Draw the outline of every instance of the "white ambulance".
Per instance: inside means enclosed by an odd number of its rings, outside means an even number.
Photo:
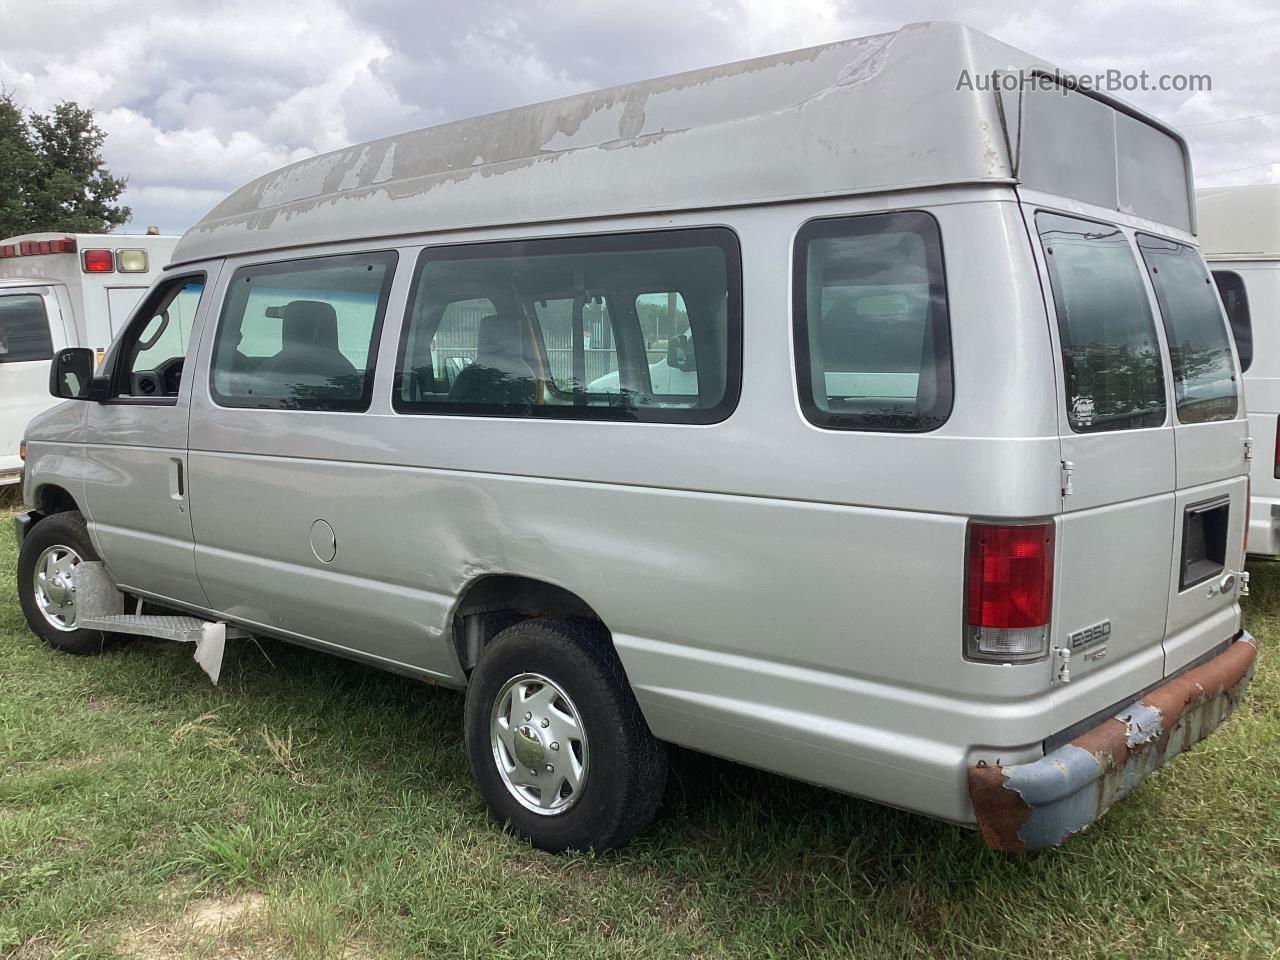
[[[99,359],[146,289],[159,276],[179,238],[175,236],[33,233],[0,241],[0,485],[17,482],[21,471],[19,446],[26,423],[57,400],[49,393],[49,362],[55,351],[71,346],[93,347]]]

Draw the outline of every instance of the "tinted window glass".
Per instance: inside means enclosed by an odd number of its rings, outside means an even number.
[[[1194,247],[1160,238],[1139,234],[1138,243],[1149,270],[1166,331],[1174,379],[1177,412],[1180,423],[1233,419],[1237,411],[1236,376],[1227,326],[1224,322],[1222,306],[1205,264]]]
[[[907,212],[811,222],[801,230],[797,241],[794,286],[798,380],[804,414],[817,425],[835,428],[898,431],[927,431],[942,425],[951,411],[952,395],[948,316],[939,231],[933,218],[921,212]]]
[[[377,339],[396,260],[395,253],[383,252],[311,259],[243,267],[235,272],[227,293],[216,339],[210,376],[214,400],[225,406],[296,409],[365,410],[370,402]]]
[[[1075,432],[1094,432],[1158,426],[1165,422],[1166,406],[1162,361],[1149,301],[1136,260],[1124,232],[1113,226],[1043,213],[1035,218],[1049,271],[1062,345],[1068,422]]]
[[[157,289],[131,318],[129,327],[121,342],[120,359],[115,368],[114,396],[148,399],[177,397],[194,318],[204,287],[204,280],[201,276],[176,280]]]
[[[1230,271],[1213,271],[1213,276],[1226,313],[1235,342],[1242,370],[1247,371],[1252,364],[1253,350],[1251,320],[1246,289],[1243,280],[1238,273]]]
[[[18,362],[48,360],[52,355],[52,346],[47,318],[43,301],[39,295],[0,295],[0,362]]]
[[[402,341],[394,406],[402,412],[640,420],[709,423],[725,418],[736,402],[740,373],[740,299],[739,254],[734,234],[721,228],[469,245],[425,250],[419,260]],[[653,291],[662,291],[663,310],[673,292],[689,348],[676,359],[689,373],[678,392],[654,368],[667,362],[670,321],[660,337],[649,304]],[[451,322],[457,322],[464,355],[452,365],[441,362]],[[461,304],[482,304],[463,318]]]

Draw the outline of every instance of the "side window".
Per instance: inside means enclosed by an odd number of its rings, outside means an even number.
[[[220,317],[211,367],[211,391],[216,402],[224,406],[258,408],[363,411],[370,404],[377,340],[396,261],[393,251],[324,257],[242,267],[232,277]]]
[[[134,313],[120,343],[113,372],[112,397],[141,400],[173,400],[178,394],[195,314],[205,287],[204,275],[196,275],[177,279],[157,287]]]
[[[1139,233],[1138,245],[1147,266],[1165,327],[1173,372],[1178,420],[1183,423],[1229,420],[1236,416],[1238,405],[1236,377],[1230,339],[1220,300],[1208,271],[1196,247]]]
[[[1233,271],[1216,271],[1212,274],[1224,307],[1236,345],[1242,371],[1247,371],[1251,367],[1253,356],[1253,344],[1250,312],[1246,288],[1243,280],[1239,274]]]
[[[0,295],[0,363],[48,360],[52,357],[52,345],[47,315],[42,297],[32,294]]]
[[[423,250],[417,266],[401,343],[393,404],[399,412],[711,423],[726,418],[736,404],[741,374],[740,256],[735,236],[721,227],[663,232],[465,245]],[[672,352],[667,341],[680,338],[685,347],[678,357],[680,381],[661,372]]]
[[[1044,251],[1058,320],[1063,360],[1068,421],[1074,432],[1083,433],[1161,426],[1167,415],[1162,360],[1149,301],[1134,254],[1124,233],[1114,226],[1041,212],[1035,220]]]
[[[949,320],[939,231],[935,219],[923,212],[902,212],[813,221],[802,227],[796,241],[793,289],[797,375],[802,409],[807,419],[819,426],[837,429],[919,432],[935,429],[948,419],[952,404]]]

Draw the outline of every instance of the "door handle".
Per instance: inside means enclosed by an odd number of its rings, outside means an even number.
[[[185,499],[184,469],[182,460],[178,458],[170,458],[170,497],[174,500],[181,501]]]

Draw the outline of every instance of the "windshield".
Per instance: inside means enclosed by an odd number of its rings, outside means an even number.
[[[1198,253],[1193,247],[1162,238],[1139,234],[1138,244],[1149,271],[1162,316],[1170,349],[1179,421],[1183,423],[1233,419],[1238,409],[1235,369],[1228,332],[1217,292],[1209,273]]]

